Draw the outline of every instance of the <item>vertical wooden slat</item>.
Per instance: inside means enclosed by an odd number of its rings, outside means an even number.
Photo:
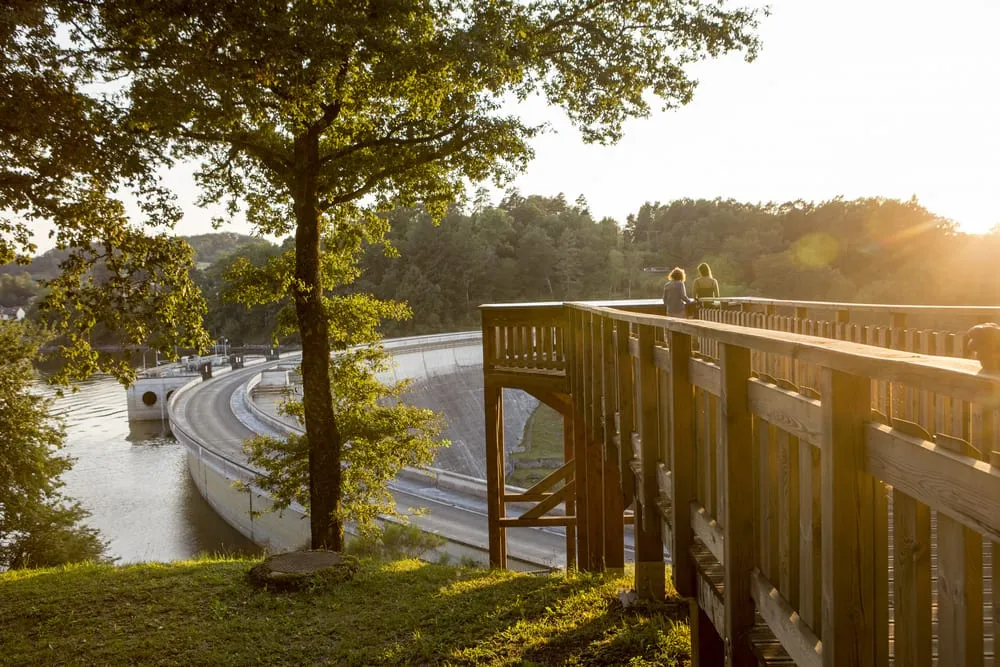
[[[870,416],[871,404],[868,378],[850,375],[824,367],[821,371],[822,431],[821,463],[822,509],[823,664],[827,667],[848,667],[874,665],[875,657],[873,572],[870,566],[873,558],[872,480],[865,472],[865,426]]]
[[[488,384],[484,388],[486,423],[487,493],[488,537],[491,567],[506,569],[507,563],[505,537],[504,531],[500,524],[500,520],[504,515],[504,435],[502,393],[502,388]]]
[[[569,414],[563,415],[563,439],[564,461],[575,459],[575,441],[573,431],[574,414],[575,410],[571,407]],[[574,570],[578,568],[577,549],[577,525],[574,523],[566,526],[565,536],[566,540],[566,561],[568,570]],[[565,500],[565,511],[568,516],[577,516],[576,505],[576,492],[578,475],[577,466],[574,466],[573,478],[574,482],[574,491],[568,494]]]
[[[585,422],[584,373],[585,362],[583,351],[583,317],[580,311],[569,309],[569,317],[570,385],[573,398],[573,446],[575,465],[575,482],[577,521],[577,559],[579,570],[590,571],[596,566],[590,562],[590,518],[587,492],[589,485],[589,477],[587,449],[587,427]]]
[[[995,667],[1000,667],[1000,589],[997,582],[997,569],[1000,564],[1000,542],[993,542],[990,546],[992,573],[992,598],[993,650]],[[989,460],[993,467],[1000,469],[1000,443],[997,443],[1000,427],[996,410],[993,417],[994,429],[993,445],[994,449],[990,454]]]
[[[940,656],[949,656],[953,664],[974,667],[983,666],[983,591],[982,536],[940,512],[937,515],[937,542],[938,570],[937,574],[938,610],[938,648]],[[952,443],[943,439],[938,445],[966,456],[976,457],[976,452],[970,446],[954,447]]]
[[[786,599],[796,608],[799,601],[799,547],[800,543],[799,528],[799,449],[797,439],[789,437],[788,433],[780,429],[777,433],[777,444],[779,464],[778,503],[779,547],[779,588]]]
[[[779,465],[778,452],[776,444],[776,427],[769,423],[759,420],[757,431],[760,473],[759,480],[759,497],[762,511],[760,532],[761,552],[760,568],[772,582],[777,581],[780,558],[779,553],[778,520],[778,495]]]
[[[725,459],[725,445],[722,435],[722,427],[723,413],[720,407],[720,398],[708,393],[707,398],[707,425],[708,443],[712,454],[712,458],[714,490],[713,494],[715,509],[713,515],[721,519],[725,515],[728,492],[726,482]]]
[[[821,630],[819,621],[821,600],[821,544],[820,451],[809,442],[799,441],[799,489],[800,493],[799,568],[800,580],[798,609],[803,620],[819,636]]]
[[[637,505],[636,526],[636,589],[640,596],[646,599],[662,601],[665,593],[665,568],[660,518],[657,509],[658,492],[657,471],[657,459],[658,445],[656,371],[653,360],[654,332],[652,326],[640,325],[639,330],[638,386],[639,426],[642,466],[641,484],[637,487],[637,493],[641,494],[642,502]]]
[[[669,421],[671,428],[668,445],[672,475],[673,498],[671,523],[672,527],[672,543],[670,547],[675,588],[681,596],[696,596],[694,563],[689,551],[693,542],[693,532],[690,522],[690,504],[696,499],[694,474],[695,450],[692,434],[693,424],[692,414],[693,394],[689,376],[689,362],[691,351],[691,336],[671,331],[668,335],[670,355],[670,372]]]
[[[873,533],[874,622],[875,644],[875,664],[879,667],[889,667],[890,661],[889,629],[890,621],[890,589],[889,514],[889,487],[878,479],[871,477],[872,491]]]
[[[630,326],[627,322],[615,322],[615,345],[618,386],[619,465],[625,506],[631,504],[634,493],[634,477],[630,468],[631,454],[631,435],[635,431],[633,363],[628,348]]]
[[[584,335],[585,353],[584,381],[587,388],[586,393],[587,406],[590,423],[587,430],[588,514],[590,518],[590,534],[589,539],[591,567],[596,570],[603,570],[604,532],[605,519],[603,510],[604,472],[602,452],[602,423],[600,409],[600,389],[602,378],[600,366],[600,338],[595,326],[598,316],[588,312],[585,317],[585,331]]]
[[[550,368],[554,367],[554,362],[552,346],[552,326],[550,322],[545,322],[543,326],[540,326],[538,330],[539,336],[540,366],[546,368]]]
[[[752,505],[744,502],[727,502],[724,518],[725,588],[725,630],[726,664],[730,666],[749,665],[754,661],[748,636],[754,622],[754,605],[751,595],[751,573],[754,567],[755,551]],[[753,492],[753,478],[745,473],[754,466],[750,447],[752,418],[749,406],[747,383],[750,376],[750,354],[749,349],[728,345],[720,345],[720,361],[722,377],[722,436],[725,454],[726,488],[733,499],[751,497]]]
[[[605,567],[616,572],[624,571],[624,533],[623,514],[624,510],[619,465],[619,456],[614,444],[618,383],[616,372],[613,321],[603,316],[600,320],[601,359],[601,412],[603,419],[603,499],[604,533],[603,556]]]
[[[897,490],[893,490],[893,537],[894,545],[893,566],[895,658],[897,665],[930,666],[932,653],[931,536],[930,511],[928,507]]]

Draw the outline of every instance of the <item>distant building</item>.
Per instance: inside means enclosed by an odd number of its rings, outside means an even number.
[[[9,307],[0,306],[0,320],[4,321],[9,320],[14,320],[18,321],[23,320],[25,316],[25,312],[23,308],[15,306]]]

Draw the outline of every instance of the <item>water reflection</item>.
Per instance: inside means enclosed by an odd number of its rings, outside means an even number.
[[[108,551],[122,562],[182,560],[203,553],[258,553],[259,549],[221,519],[199,494],[188,473],[185,450],[160,423],[128,422],[125,390],[111,378],[101,378],[82,384],[78,390],[55,400],[54,411],[64,416],[66,429],[66,452],[75,459],[74,467],[63,476],[66,494],[80,501],[93,515],[86,522],[99,530],[110,543]]]

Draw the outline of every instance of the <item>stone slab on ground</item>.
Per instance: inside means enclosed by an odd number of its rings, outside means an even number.
[[[359,569],[359,563],[356,558],[338,552],[322,550],[288,552],[271,556],[249,570],[248,577],[253,584],[275,591],[299,590],[310,587],[343,582],[352,579]]]

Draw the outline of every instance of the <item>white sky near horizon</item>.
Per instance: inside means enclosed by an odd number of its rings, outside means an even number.
[[[739,55],[699,64],[691,71],[700,82],[692,103],[682,109],[628,122],[623,140],[613,146],[586,145],[561,112],[535,99],[517,110],[530,122],[549,122],[554,130],[533,141],[537,157],[513,184],[524,194],[585,196],[596,219],[607,215],[622,223],[646,201],[718,197],[757,202],[884,196],[906,200],[915,195],[927,209],[957,222],[963,232],[985,233],[1000,222],[997,188],[1000,174],[1000,43],[995,34],[1000,23],[1000,3],[995,0],[954,0],[946,4],[921,0],[772,0],[761,28],[763,47],[758,60],[747,65]],[[179,235],[209,232],[209,214],[193,205],[196,191],[188,169],[177,169],[167,179],[177,190],[187,215],[175,230]],[[249,226],[234,221],[221,230],[250,233]],[[41,251],[51,246],[45,238],[37,238]],[[766,3],[747,0],[729,5]]]

